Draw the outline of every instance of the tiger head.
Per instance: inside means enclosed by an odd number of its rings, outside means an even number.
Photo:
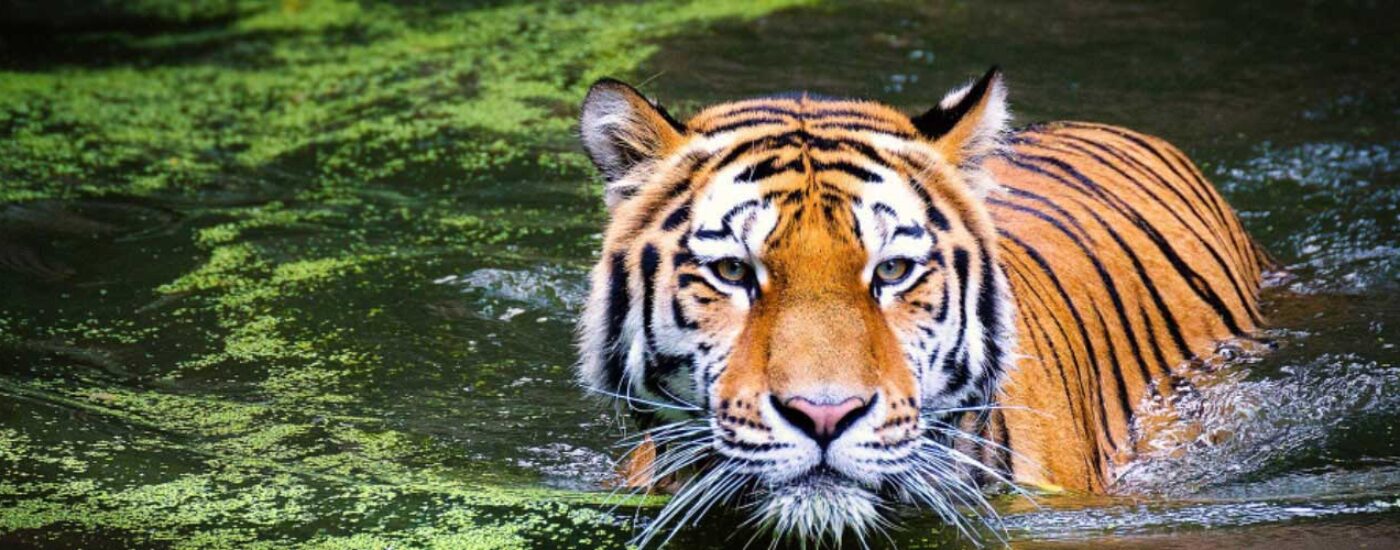
[[[777,534],[820,538],[879,526],[890,502],[920,503],[957,522],[952,504],[981,501],[966,472],[972,458],[956,443],[959,437],[976,438],[959,415],[990,403],[1012,343],[1008,286],[994,258],[996,234],[982,201],[995,185],[982,163],[999,152],[1008,118],[1003,81],[996,70],[946,95],[937,106],[914,118],[879,103],[795,94],[710,106],[683,123],[624,83],[606,79],[592,86],[581,109],[582,144],[604,179],[609,219],[581,325],[580,377],[587,387],[616,399],[641,420],[657,453],[649,472],[654,480],[689,471],[689,478],[646,535],[672,520],[719,503],[747,503]]]

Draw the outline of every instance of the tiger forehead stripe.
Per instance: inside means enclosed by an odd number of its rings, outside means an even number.
[[[901,126],[898,122],[882,118],[861,110],[840,109],[793,110],[774,107],[757,107],[727,113],[710,121],[694,125],[696,130],[708,136],[743,127],[770,124],[802,123],[807,127],[873,132],[893,135],[907,139],[914,137],[911,131]]]
[[[736,164],[744,166],[733,179],[734,183],[756,183],[778,175],[794,171],[831,174],[840,174],[859,184],[880,184],[892,178],[907,180],[912,167],[901,158],[885,154],[859,135],[797,129],[746,136],[729,147],[727,151],[717,155],[702,170],[705,175],[710,176]],[[810,182],[817,185],[834,185],[834,179],[818,178]]]
[[[689,123],[690,128],[707,136],[748,126],[794,123],[800,123],[805,128],[816,128],[888,134],[908,139],[916,137],[916,131],[907,117],[883,105],[854,101],[834,101],[823,99],[804,98],[770,98],[738,102],[713,107],[693,117]]]
[[[895,166],[896,162],[893,158],[881,152],[868,142],[851,135],[814,134],[805,128],[779,133],[768,133],[748,138],[731,145],[728,151],[706,170],[715,170],[723,168],[737,159],[750,153],[797,147],[820,152],[850,152],[887,167]]]

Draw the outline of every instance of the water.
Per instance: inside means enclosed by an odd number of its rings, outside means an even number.
[[[1010,540],[1017,547],[1388,547],[1400,538],[1400,292],[1400,138],[1395,9],[1381,2],[1182,2],[1126,6],[1110,2],[887,2],[857,5],[721,2],[676,11],[670,2],[531,5],[513,2],[439,2],[413,7],[321,1],[261,5],[207,2],[73,8],[57,18],[32,5],[0,8],[0,349],[0,546],[388,546],[620,546],[660,501],[618,503],[603,486],[621,433],[612,410],[582,397],[572,383],[572,330],[602,219],[600,194],[572,140],[569,121],[588,81],[605,74],[627,76],[683,113],[710,101],[795,89],[874,97],[912,111],[929,106],[942,91],[998,62],[1006,72],[1018,121],[1077,119],[1121,124],[1169,138],[1203,166],[1286,273],[1272,279],[1264,298],[1277,350],[1261,355],[1227,347],[1188,406],[1205,421],[1204,435],[1183,445],[1169,441],[1126,473],[1133,495],[999,500]],[[924,515],[905,513],[892,539],[909,548],[968,546]],[[720,517],[677,536],[676,547],[725,547],[748,538],[717,539],[741,518]]]

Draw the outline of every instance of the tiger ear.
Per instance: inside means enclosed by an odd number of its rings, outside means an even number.
[[[663,158],[681,144],[686,128],[658,105],[644,97],[634,88],[620,81],[605,78],[593,84],[582,104],[580,122],[580,133],[584,149],[607,183],[613,184],[638,165]]]
[[[978,80],[954,90],[945,95],[938,105],[921,115],[912,118],[915,127],[954,165],[975,170],[982,160],[1002,147],[1002,138],[1007,129],[1010,116],[1006,102],[1006,88],[999,68],[994,66]]]

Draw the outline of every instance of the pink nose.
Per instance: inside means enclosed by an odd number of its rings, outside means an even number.
[[[788,421],[806,433],[823,446],[838,437],[842,431],[862,415],[869,408],[863,399],[854,396],[836,404],[819,404],[802,397],[793,397],[782,403],[774,400],[777,409]]]

